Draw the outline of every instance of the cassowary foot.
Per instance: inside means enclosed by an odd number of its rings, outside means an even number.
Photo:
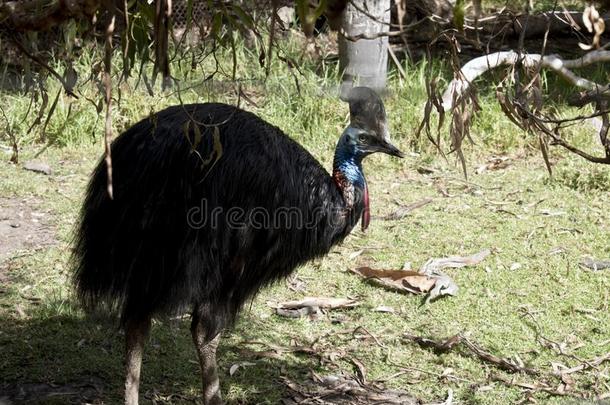
[[[138,405],[140,374],[144,344],[149,332],[151,323],[150,318],[142,321],[128,321],[125,326],[126,342],[126,369],[125,392],[125,405]]]
[[[221,396],[219,380],[217,369],[216,352],[219,342],[220,334],[216,335],[212,340],[206,342],[206,335],[204,327],[201,321],[194,317],[191,328],[193,340],[197,350],[202,374],[203,398],[204,405],[222,405],[223,403]]]

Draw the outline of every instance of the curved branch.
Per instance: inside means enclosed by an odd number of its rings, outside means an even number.
[[[442,105],[445,111],[450,111],[455,107],[454,100],[458,99],[470,86],[472,81],[489,70],[502,66],[513,65],[519,62],[528,67],[540,67],[551,69],[575,86],[587,90],[594,90],[604,87],[596,83],[576,75],[569,69],[581,68],[595,63],[610,62],[610,51],[598,50],[589,52],[580,58],[565,60],[556,55],[524,54],[513,51],[497,52],[472,59],[462,67],[457,78],[452,80],[443,94]]]

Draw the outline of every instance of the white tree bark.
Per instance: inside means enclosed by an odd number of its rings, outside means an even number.
[[[385,89],[387,74],[388,52],[388,36],[383,36],[372,39],[353,39],[360,35],[371,36],[387,30],[390,19],[390,0],[353,0],[348,3],[343,13],[339,38],[339,45],[340,67],[343,73],[342,94],[351,87],[358,86],[366,86],[379,91]]]
[[[610,51],[596,50],[585,54],[582,58],[565,60],[555,55],[525,54],[512,51],[498,52],[472,59],[461,68],[459,77],[452,80],[443,94],[442,106],[446,112],[453,109],[455,100],[461,96],[470,86],[472,81],[489,70],[506,65],[514,65],[520,60],[525,67],[536,67],[540,64],[542,68],[551,69],[575,86],[587,90],[593,90],[603,87],[594,82],[576,75],[571,69],[584,67],[595,63],[606,62],[610,61]]]

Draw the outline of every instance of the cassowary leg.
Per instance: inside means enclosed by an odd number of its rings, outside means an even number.
[[[125,405],[137,405],[138,401],[140,374],[144,344],[149,332],[151,322],[148,317],[147,319],[138,321],[133,320],[127,321],[125,326],[126,342],[126,369],[125,392]]]
[[[202,374],[203,396],[204,405],[219,405],[223,404],[221,397],[219,379],[217,370],[216,353],[220,338],[220,334],[216,335],[213,339],[207,341],[205,328],[200,318],[194,315],[191,327],[192,337],[197,350]]]

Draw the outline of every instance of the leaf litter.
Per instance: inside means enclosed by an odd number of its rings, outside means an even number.
[[[320,297],[306,297],[301,300],[283,302],[279,303],[268,301],[267,305],[275,309],[278,315],[291,318],[300,318],[306,316],[310,316],[310,318],[315,319],[321,315],[323,309],[351,308],[360,304],[358,301],[346,298]]]
[[[592,258],[586,258],[582,260],[581,260],[579,264],[583,267],[594,271],[609,269],[610,269],[610,259],[604,260],[600,260]]]
[[[387,389],[380,384],[364,383],[354,376],[332,375],[321,376],[312,371],[312,377],[310,381],[298,383],[287,378],[282,378],[284,384],[289,390],[289,396],[284,398],[281,402],[285,405],[308,404],[339,404],[343,405],[376,404],[390,404],[413,405],[420,403],[417,399],[403,390]]]
[[[452,256],[444,258],[434,258],[430,259],[421,267],[419,271],[408,270],[374,269],[366,266],[357,268],[352,270],[355,274],[376,285],[395,291],[420,295],[421,294],[427,294],[425,304],[443,296],[450,295],[456,295],[459,289],[457,285],[442,269],[449,268],[460,268],[477,264],[484,260],[491,252],[488,248],[482,251],[470,256]]]

